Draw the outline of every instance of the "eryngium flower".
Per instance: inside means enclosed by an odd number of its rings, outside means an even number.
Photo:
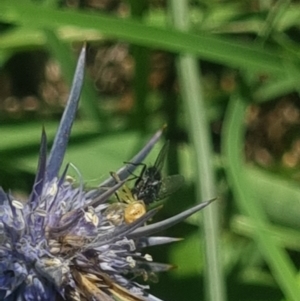
[[[126,178],[131,174],[137,164],[141,162],[161,136],[162,130],[158,131],[140,152],[124,167],[97,188],[89,191],[84,190],[82,182],[76,189],[67,179],[68,165],[61,176],[58,175],[65,151],[77,107],[82,84],[85,56],[84,47],[79,58],[69,99],[48,159],[46,155],[46,133],[42,133],[38,170],[31,194],[27,202],[22,202],[0,189],[0,299],[7,301],[24,300],[28,301],[43,300],[99,300],[104,301],[121,300],[125,301],[140,300],[160,300],[148,293],[148,286],[139,284],[133,280],[138,275],[150,280],[156,273],[170,269],[170,265],[153,262],[151,255],[142,252],[144,247],[164,244],[177,240],[172,238],[149,236],[154,233],[171,226],[204,207],[211,202],[205,202],[166,220],[152,224],[148,222],[159,209],[150,210],[138,218],[126,223],[122,218],[122,211],[115,210],[116,217],[121,214],[121,220],[113,219],[114,211],[108,210],[112,205],[108,201],[114,193],[123,189]]]

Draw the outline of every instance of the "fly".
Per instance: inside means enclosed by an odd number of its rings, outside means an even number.
[[[152,202],[160,200],[168,196],[176,191],[183,185],[184,181],[184,177],[178,174],[169,176],[163,178],[161,173],[168,150],[169,146],[169,142],[166,142],[160,151],[156,160],[153,166],[148,167],[144,164],[142,170],[132,189],[132,193],[136,199],[141,200],[147,205],[151,204]]]

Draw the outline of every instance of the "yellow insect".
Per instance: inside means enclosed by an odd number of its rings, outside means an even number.
[[[130,189],[124,184],[116,193],[117,198],[118,202],[110,205],[106,210],[105,214],[108,220],[117,225],[121,224],[124,220],[126,224],[132,223],[141,217],[146,214],[146,206],[142,200],[137,200],[133,195]],[[116,182],[120,182],[120,179],[117,174],[112,172],[111,175],[116,181]]]

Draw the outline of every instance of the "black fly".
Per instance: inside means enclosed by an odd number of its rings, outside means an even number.
[[[173,175],[163,178],[161,173],[169,146],[169,142],[166,142],[163,147],[159,153],[157,158],[153,166],[148,167],[144,164],[140,175],[138,177],[132,190],[132,194],[139,200],[143,200],[144,204],[148,205],[155,201],[161,200],[174,192],[180,188],[184,181],[184,176],[177,174],[178,175]]]

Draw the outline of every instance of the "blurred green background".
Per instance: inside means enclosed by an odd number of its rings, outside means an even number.
[[[127,0],[0,0],[0,183],[6,191],[11,190],[22,199],[30,192],[36,168],[42,125],[46,130],[51,144],[67,99],[77,57],[84,40],[88,44],[86,76],[79,109],[65,161],[73,163],[81,172],[88,187],[94,187],[136,153],[153,133],[163,125],[168,124],[164,139],[170,139],[170,148],[164,174],[183,174],[187,182],[180,191],[166,201],[158,219],[174,215],[196,203],[217,197],[216,201],[202,212],[161,234],[184,238],[184,240],[162,248],[149,250],[155,261],[174,263],[179,269],[160,275],[158,284],[151,283],[151,293],[164,300],[208,300],[212,301],[241,300],[257,301],[300,300],[299,274],[300,256],[300,104],[299,91],[300,69],[300,1],[250,0],[246,1],[196,0]],[[145,163],[153,163],[160,149],[158,144]]]

